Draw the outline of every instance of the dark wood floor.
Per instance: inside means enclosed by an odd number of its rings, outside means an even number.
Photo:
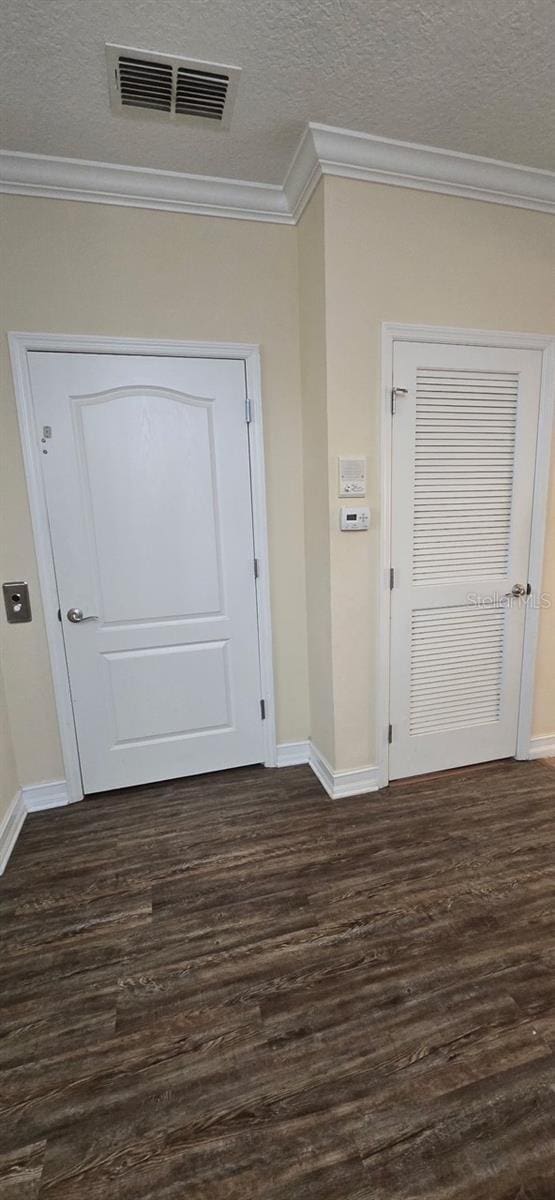
[[[552,1200],[555,1196],[555,905],[555,772],[542,763],[503,763],[395,785],[379,795],[331,803],[307,767],[270,771],[256,768],[87,800],[82,805],[29,817],[0,888],[2,939],[0,1181],[1,1200],[426,1200]]]

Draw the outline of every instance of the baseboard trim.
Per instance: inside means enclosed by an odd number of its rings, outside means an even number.
[[[313,772],[330,798],[334,798],[334,774],[332,769],[326,758],[310,743],[309,752],[309,764]]]
[[[3,874],[18,838],[26,816],[26,810],[21,791],[18,791],[9,804],[0,824],[0,876]]]
[[[64,806],[70,803],[66,780],[56,780],[22,788],[22,794],[26,812],[35,812]]]
[[[550,734],[552,735],[532,737],[529,749],[529,756],[531,759],[555,757],[555,734]]]
[[[351,770],[334,771],[324,755],[310,742],[309,753],[309,765],[331,799],[338,799],[367,794],[379,790],[379,769],[377,764]]]
[[[379,767],[374,765],[352,770],[334,771],[325,756],[309,741],[282,743],[277,746],[277,766],[281,768],[295,765],[308,764],[331,799],[337,799],[366,794],[378,790],[380,785]]]
[[[277,749],[277,768],[304,764],[309,762],[309,741],[299,741],[278,744]]]
[[[379,787],[379,768],[375,765],[351,770],[334,771],[324,755],[309,741],[282,743],[277,746],[277,767],[285,767],[308,763],[330,798],[339,799],[377,791]],[[70,801],[66,780],[56,780],[25,787],[14,796],[0,824],[0,876],[4,872],[28,813],[43,811],[68,805]],[[530,757],[546,757],[555,753],[555,738],[533,738]]]

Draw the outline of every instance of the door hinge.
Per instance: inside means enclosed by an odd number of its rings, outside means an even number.
[[[247,397],[245,400],[245,418],[247,424],[252,422],[252,408],[251,399]]]
[[[388,729],[388,743],[391,744],[393,740],[393,729],[392,724],[389,724]]]
[[[390,567],[389,576],[389,584],[390,590],[393,590],[395,586],[395,569],[392,567]]]
[[[261,698],[260,702],[261,720],[265,720],[266,718],[266,711],[265,700]]]
[[[396,401],[398,396],[408,395],[408,389],[400,387],[393,387],[391,393],[391,411],[393,415],[396,411]]]
[[[254,561],[254,578],[258,580],[259,574],[259,561],[257,557],[255,557],[253,561]]]

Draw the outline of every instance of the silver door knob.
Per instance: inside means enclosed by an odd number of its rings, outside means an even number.
[[[81,610],[77,608],[70,608],[67,612],[67,618],[70,623],[80,623],[89,620],[95,620],[98,618],[93,615],[85,616]]]
[[[527,586],[516,582],[508,593],[506,593],[506,596],[509,597],[519,598],[527,594]]]

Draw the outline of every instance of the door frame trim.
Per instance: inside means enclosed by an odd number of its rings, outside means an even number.
[[[393,352],[395,343],[401,341],[440,343],[532,350],[542,352],[542,367],[528,579],[535,594],[541,593],[555,406],[555,337],[551,334],[533,334],[491,330],[381,322],[380,494],[379,605],[377,659],[378,665],[377,690],[379,787],[385,787],[389,781],[390,661],[390,625],[391,597],[389,580],[391,563],[392,443],[391,391],[393,384]],[[540,608],[527,607],[525,625],[517,739],[515,758],[529,759],[532,729],[535,673]]]
[[[261,693],[265,700],[265,719],[263,723],[264,765],[275,766],[277,761],[271,615],[261,380],[260,347],[255,344],[184,341],[50,333],[10,332],[8,338],[39,580],[52,674],[62,753],[70,803],[84,798],[76,733],[61,623],[57,619],[58,600],[45,494],[43,486],[28,359],[30,352],[78,353],[215,358],[241,360],[244,364],[247,395],[251,402],[251,421],[248,427],[255,554],[258,560],[259,572],[256,586]]]

